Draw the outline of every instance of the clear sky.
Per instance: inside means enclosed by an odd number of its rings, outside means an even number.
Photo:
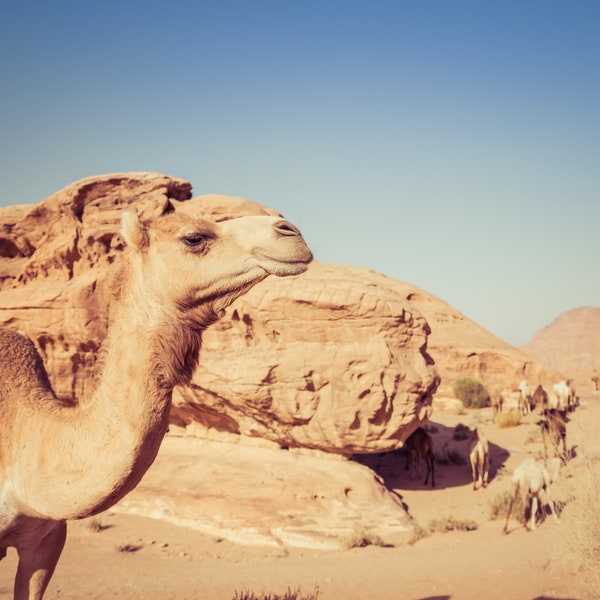
[[[436,0],[172,0],[166,1],[0,0],[0,205],[37,202],[79,178],[118,171],[157,171],[190,180],[194,194],[221,193],[246,197],[278,210],[300,227],[319,261],[367,267],[420,287],[442,299],[496,335],[518,346],[567,309],[600,305],[600,2],[596,0]]]

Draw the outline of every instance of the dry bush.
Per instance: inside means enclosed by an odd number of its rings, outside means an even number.
[[[458,423],[455,427],[452,436],[454,441],[462,441],[471,438],[471,429],[466,425],[462,423]]]
[[[429,530],[433,533],[439,532],[443,533],[451,531],[473,531],[477,529],[477,523],[470,519],[460,519],[450,516],[431,520],[428,526]]]
[[[580,562],[582,571],[585,575],[586,584],[594,597],[600,598],[600,515],[598,507],[598,499],[600,495],[600,468],[596,459],[588,457],[587,463],[584,471],[586,475],[581,478],[574,507],[574,523],[568,532],[564,532],[566,550]]]
[[[445,517],[431,520],[426,529],[417,524],[413,529],[412,535],[408,542],[409,545],[413,545],[418,541],[435,533],[444,533],[452,531],[475,531],[478,527],[477,523],[471,519],[458,519],[452,516]]]
[[[507,517],[510,504],[513,493],[512,491],[505,491],[496,495],[489,503],[490,508],[489,515],[490,520],[504,519]],[[526,505],[523,501],[521,494],[518,494],[514,502],[512,512],[512,516],[518,521],[525,522],[527,517],[526,513],[527,509]]]
[[[498,415],[496,422],[499,427],[503,428],[515,427],[521,424],[521,417],[520,413],[516,410],[512,410],[508,412]]]
[[[122,553],[133,553],[138,551],[142,549],[144,545],[136,544],[125,544],[117,546],[117,550]]]
[[[252,592],[245,591],[243,592],[236,592],[232,600],[317,600],[319,595],[318,587],[315,587],[314,591],[308,595],[301,595],[299,590],[292,591],[290,588],[282,595],[269,593],[257,595]]]
[[[381,538],[381,537],[375,534],[367,532],[364,530],[354,530],[346,540],[344,545],[348,549],[359,547],[365,547],[370,545],[382,547],[386,545]]]
[[[430,535],[432,533],[418,524],[414,526],[411,536],[407,543],[412,546],[418,541]]]

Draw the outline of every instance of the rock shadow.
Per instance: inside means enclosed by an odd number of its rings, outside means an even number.
[[[435,487],[431,487],[431,477],[426,487],[424,483],[427,471],[424,461],[421,461],[421,477],[417,474],[415,478],[411,479],[411,471],[406,468],[408,461],[408,453],[405,447],[390,452],[366,455],[355,455],[353,460],[368,467],[381,477],[386,487],[391,490],[442,489],[472,485],[472,476],[469,458],[469,440],[465,430],[460,427],[450,427],[434,422],[430,422],[424,427],[432,437],[435,454]],[[488,440],[490,451],[489,483],[491,483],[504,466],[510,454],[508,450]]]

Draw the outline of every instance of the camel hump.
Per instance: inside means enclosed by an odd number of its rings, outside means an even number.
[[[23,397],[23,392],[29,391],[41,393],[48,392],[53,394],[46,370],[41,357],[31,340],[17,332],[4,328],[0,328],[0,402],[5,402],[12,397],[16,398]],[[17,388],[21,390],[18,395],[14,393]]]

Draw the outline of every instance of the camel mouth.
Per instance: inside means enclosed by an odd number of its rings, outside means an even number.
[[[307,270],[309,265],[313,260],[313,253],[305,246],[305,251],[295,256],[273,256],[263,252],[260,257],[261,261],[261,266],[270,274],[277,276],[285,276],[298,275],[303,273]]]

